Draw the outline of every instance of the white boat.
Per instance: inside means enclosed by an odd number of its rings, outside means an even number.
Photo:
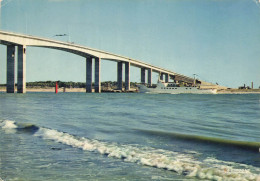
[[[142,84],[138,85],[139,91],[141,93],[153,93],[172,94],[215,94],[217,93],[217,89],[199,89],[201,88],[197,86],[193,87],[191,86],[189,87],[185,86],[181,86],[177,83],[171,82],[166,83],[160,80],[159,80],[156,86],[147,86]]]

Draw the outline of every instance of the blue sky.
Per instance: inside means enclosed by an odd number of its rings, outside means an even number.
[[[237,87],[244,84],[249,85],[253,82],[256,88],[260,86],[260,4],[253,0],[132,0],[14,0],[3,0],[1,12],[1,30],[22,33],[64,41],[70,40],[75,43],[129,57],[162,67],[190,76],[197,74],[199,79],[230,87]],[[76,81],[85,82],[85,58],[56,50],[27,47],[27,81],[48,80]],[[116,62],[102,61],[101,68],[101,81],[116,80]],[[0,83],[6,83],[6,47],[0,45]],[[140,82],[140,70],[131,66],[131,81]],[[69,34],[69,37],[54,37],[55,34]],[[153,73],[153,82],[157,81],[157,75]]]

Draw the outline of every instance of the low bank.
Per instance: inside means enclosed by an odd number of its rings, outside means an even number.
[[[27,87],[26,90],[26,92],[53,92],[54,94],[55,90],[55,87],[40,87],[42,88],[36,87]],[[58,89],[58,92],[86,92],[86,89],[84,88],[63,88],[63,87]],[[125,92],[123,89],[123,91],[114,89],[108,89],[104,88],[104,90],[102,87],[102,92],[112,93],[116,93]],[[131,90],[126,92],[135,93],[133,92],[137,92],[139,91],[135,88],[131,88]],[[6,92],[6,87],[0,87],[0,92]],[[15,87],[15,91],[17,92],[17,90]],[[93,92],[95,92],[93,88],[92,91]]]
[[[221,90],[219,90],[218,89],[217,94],[260,94],[260,89],[225,89]],[[29,92],[55,92],[55,87],[27,87],[26,91]],[[84,88],[63,88],[63,87],[58,89],[58,92],[86,92],[86,89]],[[124,90],[122,91],[114,89],[112,89],[102,88],[102,92],[113,93],[124,92]],[[131,90],[127,92],[133,93],[131,92],[138,92],[138,88],[134,88],[136,87],[132,88],[131,89]],[[0,87],[0,92],[6,92],[6,87]],[[93,91],[94,93],[94,88]]]
[[[220,94],[260,94],[260,89],[227,89],[223,90],[218,90],[217,93]]]

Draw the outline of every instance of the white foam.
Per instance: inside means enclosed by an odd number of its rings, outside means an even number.
[[[0,122],[0,127],[2,127],[2,129],[13,129],[17,128],[17,124],[16,126],[15,121],[9,120],[4,120]]]
[[[181,153],[147,147],[140,147],[136,145],[121,145],[114,143],[110,143],[102,142],[85,138],[79,138],[69,134],[45,128],[40,128],[38,132],[36,132],[35,136],[40,136],[44,139],[48,139],[74,147],[89,151],[97,152],[101,154],[106,155],[109,157],[118,158],[123,160],[127,162],[131,162],[135,163],[164,169],[176,172],[183,175],[187,175],[189,177],[196,177],[202,179],[214,180],[218,181],[225,180],[256,180],[260,179],[260,176],[256,174],[251,172],[251,170],[247,165],[239,164],[232,162],[225,162],[212,158],[208,158],[202,161],[199,161],[195,159],[193,154],[183,154]]]

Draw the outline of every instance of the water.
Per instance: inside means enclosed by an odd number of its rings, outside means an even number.
[[[0,93],[0,180],[116,180],[260,180],[260,95],[196,95],[138,94],[108,94],[60,93],[56,95],[52,93],[41,93],[11,94]]]

